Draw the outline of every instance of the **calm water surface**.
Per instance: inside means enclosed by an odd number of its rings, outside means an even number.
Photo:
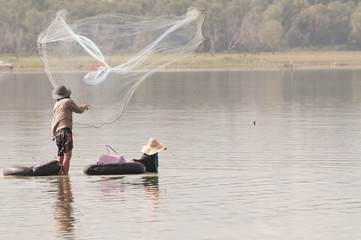
[[[75,126],[73,155],[69,177],[0,177],[0,239],[235,239],[270,240],[307,239],[320,240],[361,239],[361,162],[361,71],[324,71],[297,71],[292,74],[271,71],[159,73],[144,82],[133,97],[124,116],[117,122],[99,129]],[[56,145],[51,139],[50,125],[54,101],[50,97],[51,86],[43,73],[0,73],[0,169],[13,164],[28,166],[56,158]],[[86,165],[95,163],[101,154],[106,152],[105,144],[111,145],[128,160],[140,157],[140,149],[150,137],[155,137],[169,148],[160,153],[160,174],[121,176],[85,176],[82,171]]]

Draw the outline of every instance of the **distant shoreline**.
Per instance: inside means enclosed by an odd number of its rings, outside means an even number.
[[[361,69],[361,51],[337,51],[311,52],[304,51],[300,52],[282,52],[270,53],[250,54],[246,53],[218,54],[212,55],[202,53],[194,57],[190,57],[171,65],[164,67],[161,71],[206,71],[237,70],[270,70],[291,71],[309,69],[309,70],[316,69]],[[0,59],[10,63],[14,65],[14,70],[0,69],[0,72],[43,72],[43,64],[39,56],[22,57],[18,58],[12,56],[0,57]],[[118,58],[114,57],[113,61],[117,62]],[[82,71],[88,71],[83,66]]]

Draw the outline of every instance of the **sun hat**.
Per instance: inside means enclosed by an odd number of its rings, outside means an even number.
[[[53,89],[52,94],[53,99],[59,100],[60,99],[68,97],[71,95],[71,90],[67,88],[63,85],[59,86],[57,88]]]
[[[148,142],[148,144],[143,146],[141,152],[146,154],[148,155],[152,155],[166,148],[159,142],[159,141],[154,138],[150,138]]]

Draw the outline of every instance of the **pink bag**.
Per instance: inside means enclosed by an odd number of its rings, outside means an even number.
[[[105,145],[108,151],[108,154],[102,154],[100,157],[99,162],[98,160],[97,164],[102,164],[119,163],[124,163],[126,162],[123,156],[119,156],[117,152],[111,147],[109,145]],[[116,154],[117,155],[109,155],[109,148],[113,150]]]

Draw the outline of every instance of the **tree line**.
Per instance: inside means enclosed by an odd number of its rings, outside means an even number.
[[[27,55],[37,54],[37,47],[36,40],[39,32],[47,26],[59,10],[66,9],[70,12],[69,21],[104,13],[125,13],[133,15],[147,15],[151,16],[170,15],[184,15],[189,7],[195,7],[206,10],[207,17],[203,27],[204,36],[207,40],[201,50],[213,54],[221,52],[248,52],[252,53],[265,52],[285,51],[294,49],[307,50],[361,50],[361,1],[357,0],[224,0],[0,0],[0,56],[4,54]]]

